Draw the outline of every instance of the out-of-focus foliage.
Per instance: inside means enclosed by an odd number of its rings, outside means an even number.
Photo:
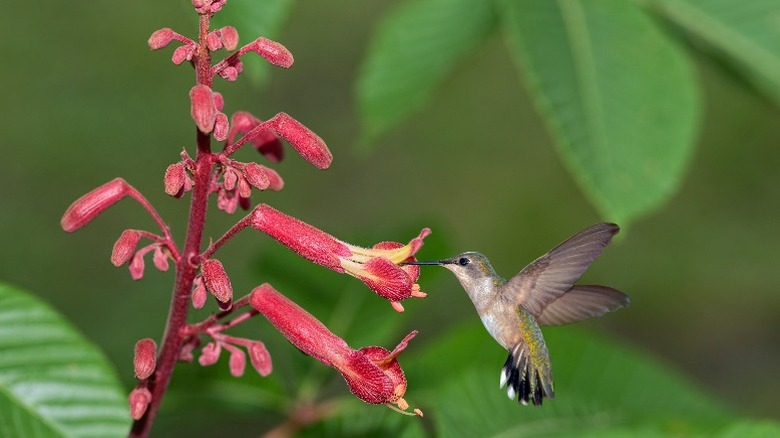
[[[41,300],[5,284],[0,284],[0,436],[13,437],[96,437],[121,436],[128,431],[130,424],[126,399],[111,365],[97,348],[84,338],[64,319]]]
[[[398,6],[378,28],[365,62],[357,91],[365,135],[371,140],[420,110],[468,52],[478,50],[496,26],[506,35],[528,89],[555,139],[561,157],[584,192],[605,217],[625,225],[660,206],[677,191],[696,142],[700,108],[697,86],[690,64],[680,45],[676,34],[655,22],[654,11],[726,55],[726,59],[771,97],[777,99],[780,67],[780,33],[776,24],[777,0],[760,0],[747,6],[724,0],[644,1],[646,8],[635,2],[619,0],[548,0],[502,1],[463,0],[451,4],[434,0],[409,0]]]

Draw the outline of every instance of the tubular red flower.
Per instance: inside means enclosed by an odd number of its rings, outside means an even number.
[[[279,113],[269,121],[274,131],[292,145],[301,156],[316,167],[320,169],[325,169],[329,167],[332,161],[332,155],[324,141],[305,126],[290,116],[285,113]]]
[[[61,225],[64,231],[69,232],[75,231],[86,225],[108,208],[128,195],[130,191],[130,186],[121,178],[117,178],[89,192],[71,204],[64,214],[61,220]]]
[[[382,242],[369,249],[363,248],[348,244],[298,219],[280,212],[265,204],[260,204],[253,211],[250,222],[252,227],[267,234],[308,260],[341,273],[346,273],[360,279],[372,290],[380,296],[389,300],[397,311],[403,311],[400,301],[412,296],[419,297],[425,296],[415,283],[419,274],[419,268],[415,266],[398,266],[401,262],[414,260],[413,255],[419,250],[425,237],[431,233],[427,227],[406,245],[393,242]]]
[[[375,404],[397,404],[402,411],[409,406],[403,398],[407,387],[407,380],[397,360],[398,355],[407,347],[408,341],[416,335],[416,331],[411,333],[391,352],[381,347],[373,346],[354,350],[343,340],[328,330],[320,321],[266,283],[253,290],[250,299],[250,304],[261,313],[294,345],[306,354],[315,358],[327,365],[336,368],[343,376],[353,394],[365,402]]]

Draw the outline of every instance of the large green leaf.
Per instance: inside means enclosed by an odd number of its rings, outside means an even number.
[[[780,104],[780,27],[777,20],[780,15],[780,0],[756,0],[744,1],[722,0],[651,0],[647,2],[662,15],[675,23],[700,40],[708,44],[745,75],[745,78]]]
[[[363,122],[364,138],[371,141],[425,105],[433,92],[459,60],[481,43],[494,27],[494,18],[492,2],[483,0],[413,0],[406,2],[386,16],[375,34],[362,68],[357,86],[357,97]]]
[[[623,223],[658,206],[676,191],[693,149],[699,112],[697,92],[690,65],[679,49],[659,30],[645,13],[629,0],[524,0],[505,1],[502,16],[506,30],[531,93],[552,131],[560,154],[582,188],[605,216]]]
[[[120,385],[111,367],[99,350],[86,340],[64,319],[39,299],[6,285],[0,284],[0,437],[109,437],[126,435],[130,425],[129,409]]]
[[[261,1],[249,0],[231,0],[222,11],[214,16],[215,28],[227,25],[232,25],[238,30],[241,44],[245,44],[259,37],[265,37],[271,39],[276,39],[282,25],[287,17],[293,4],[293,0],[265,0]],[[271,66],[268,62],[259,56],[254,56],[250,55],[242,57],[243,68],[244,73],[256,83],[261,84],[267,80]]]
[[[739,431],[748,436],[761,436],[762,431],[777,430],[778,424],[769,422],[758,423],[739,419],[677,374],[650,357],[618,343],[608,341],[570,326],[545,328],[545,337],[550,350],[556,385],[556,398],[545,402],[542,407],[522,406],[506,397],[505,391],[498,388],[499,372],[507,353],[493,341],[478,323],[454,331],[426,349],[420,356],[404,358],[403,365],[409,379],[409,387],[405,398],[415,406],[422,405],[427,417],[432,418],[439,435],[448,437],[599,436],[732,436]]]

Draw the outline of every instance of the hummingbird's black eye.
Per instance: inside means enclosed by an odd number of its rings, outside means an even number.
[[[458,264],[462,266],[464,266],[470,263],[470,261],[469,259],[465,257],[462,257],[458,260]]]

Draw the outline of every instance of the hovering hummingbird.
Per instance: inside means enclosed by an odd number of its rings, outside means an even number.
[[[524,406],[531,402],[539,407],[544,398],[555,398],[551,363],[540,325],[562,325],[601,315],[629,305],[629,297],[620,291],[604,286],[573,284],[599,255],[620,228],[614,223],[599,223],[579,232],[531,263],[507,282],[496,273],[485,256],[477,252],[466,252],[445,260],[407,262],[407,264],[443,266],[455,274],[473,303],[486,329],[497,342],[509,351],[509,356],[500,374],[500,389],[507,385],[507,393],[510,399],[517,398]]]

